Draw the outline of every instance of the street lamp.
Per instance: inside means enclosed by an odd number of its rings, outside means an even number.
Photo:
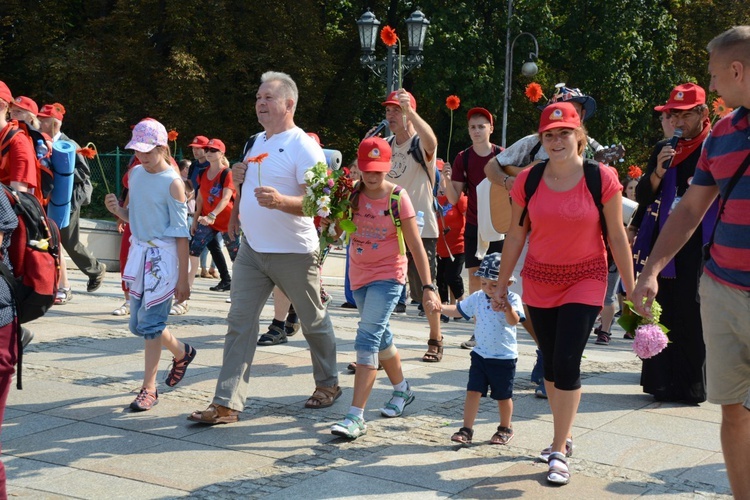
[[[386,83],[387,89],[386,95],[395,90],[397,81],[397,72],[401,70],[401,81],[406,73],[422,65],[424,59],[422,54],[428,26],[430,23],[419,9],[414,11],[406,21],[407,29],[408,54],[400,56],[396,53],[396,45],[388,47],[386,59],[382,61],[375,60],[375,47],[377,42],[380,23],[372,12],[368,9],[357,22],[362,54],[360,58],[361,65],[368,68]]]
[[[510,88],[512,80],[513,49],[516,41],[523,35],[529,36],[534,42],[535,48],[534,52],[529,53],[528,60],[523,63],[521,70],[522,74],[527,77],[532,77],[538,73],[538,67],[534,61],[538,58],[538,43],[534,35],[528,32],[523,32],[517,35],[511,43],[510,36],[510,25],[512,14],[512,0],[508,0],[508,25],[506,39],[505,76],[504,89],[503,117],[502,122],[502,147],[506,147],[506,137],[508,108],[510,96]]]

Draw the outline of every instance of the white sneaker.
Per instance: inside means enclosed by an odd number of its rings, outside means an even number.
[[[231,302],[231,297],[227,297],[225,300],[226,303],[231,303],[232,301]]]

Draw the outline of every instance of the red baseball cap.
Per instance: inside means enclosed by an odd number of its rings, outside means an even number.
[[[3,81],[0,81],[0,99],[1,99],[9,103],[13,102],[13,98],[9,88],[8,87]]]
[[[37,116],[39,109],[37,103],[32,99],[28,97],[24,96],[18,96],[10,103],[19,108],[29,112],[36,116]]]
[[[692,83],[687,83],[676,86],[672,91],[666,104],[662,106],[656,106],[654,109],[659,112],[674,110],[688,110],[706,103],[706,94],[704,88]]]
[[[358,149],[357,164],[360,171],[365,172],[389,172],[391,169],[391,147],[385,140],[379,137],[370,137],[361,142]]]
[[[573,105],[568,102],[559,102],[548,106],[542,110],[538,132],[542,133],[548,130],[556,128],[569,128],[574,129],[581,126],[581,121],[580,116]]]
[[[393,91],[388,95],[386,99],[382,104],[384,106],[391,105],[400,106],[400,103],[398,99],[398,91]],[[414,97],[411,93],[407,91],[410,99],[410,105],[413,110],[417,110],[417,105],[416,101]]]
[[[319,137],[316,133],[312,132],[308,132],[307,135],[314,139],[318,145],[322,147],[324,145],[322,145]]]
[[[486,109],[481,107],[476,107],[469,110],[467,114],[467,120],[471,119],[472,116],[476,115],[480,115],[486,117],[489,121],[490,125],[494,126],[494,122],[492,114]]]
[[[51,104],[45,104],[38,113],[37,117],[43,118],[47,118],[51,117],[62,121],[64,115],[66,111],[63,105],[59,103],[55,103]]]
[[[210,139],[204,147],[204,149],[210,149],[208,148],[217,149],[223,153],[226,153],[226,147],[224,143],[219,139]]]
[[[206,136],[199,135],[194,137],[193,141],[188,145],[188,147],[192,147],[203,148],[208,144],[209,140]]]

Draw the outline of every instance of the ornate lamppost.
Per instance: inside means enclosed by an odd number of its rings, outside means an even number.
[[[508,25],[506,39],[505,76],[504,87],[504,97],[502,127],[502,147],[506,147],[506,137],[508,108],[510,97],[510,89],[512,81],[513,57],[513,49],[516,42],[521,36],[527,35],[533,40],[535,48],[534,52],[530,52],[528,59],[522,66],[521,71],[524,76],[531,77],[538,73],[538,67],[534,61],[538,59],[538,43],[534,35],[528,32],[523,32],[519,34],[511,41],[511,22],[513,5],[512,4],[513,0],[508,0]]]
[[[372,12],[368,9],[357,22],[362,54],[360,58],[361,65],[368,68],[386,83],[387,91],[386,95],[395,90],[399,76],[397,72],[401,71],[401,81],[406,73],[422,65],[424,58],[422,54],[428,26],[430,23],[419,9],[415,10],[406,21],[407,29],[408,54],[399,56],[395,45],[388,47],[387,55],[385,60],[377,60],[375,56],[375,48],[378,37],[380,23]]]

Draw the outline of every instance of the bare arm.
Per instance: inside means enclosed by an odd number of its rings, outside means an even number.
[[[432,283],[432,279],[427,256],[422,243],[417,226],[415,216],[402,220],[402,231],[407,246],[413,257],[421,282],[426,285]],[[435,312],[440,310],[440,298],[432,289],[425,289],[423,292],[423,303],[426,312]]]
[[[292,215],[303,216],[302,207],[303,196],[293,196],[283,195],[274,188],[267,186],[257,187],[254,192],[260,206],[265,208],[279,210]],[[303,192],[306,187],[305,185],[300,185]]]
[[[624,226],[622,223],[622,195],[618,191],[608,202],[604,204],[603,210],[607,229],[609,246],[621,277],[627,298],[631,296],[634,286],[634,278],[632,253]]]
[[[503,246],[503,255],[498,275],[498,283],[497,290],[493,299],[493,309],[498,310],[500,310],[507,301],[508,283],[526,242],[526,238],[530,227],[529,217],[525,217],[523,225],[518,225],[524,208],[512,200],[511,205],[512,212],[510,229],[506,236]],[[499,306],[495,309],[495,305]]]

